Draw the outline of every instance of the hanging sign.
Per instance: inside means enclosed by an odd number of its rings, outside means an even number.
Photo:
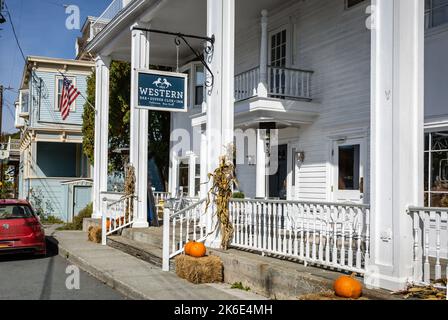
[[[181,112],[187,112],[187,98],[188,78],[187,74],[152,70],[138,70],[135,72],[137,93],[135,96],[135,106],[139,108],[158,111]]]

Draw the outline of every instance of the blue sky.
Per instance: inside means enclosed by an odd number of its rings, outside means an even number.
[[[68,30],[65,26],[65,22],[68,16],[63,5],[75,5],[79,7],[81,18],[81,27],[87,16],[98,16],[104,11],[112,0],[6,0],[20,43],[25,55],[45,56],[71,59],[75,58],[75,40],[80,34],[80,30]],[[12,87],[14,91],[6,90],[4,95],[5,101],[3,112],[3,132],[15,132],[13,103],[17,100],[17,90],[20,84],[24,63],[14,38],[10,22],[7,14],[3,12],[7,22],[0,25],[0,60],[0,83],[5,87]]]

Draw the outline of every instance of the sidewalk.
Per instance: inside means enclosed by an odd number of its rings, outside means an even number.
[[[87,234],[79,231],[54,231],[54,228],[48,228],[46,232],[52,242],[58,246],[59,254],[91,275],[132,299],[161,300],[266,300],[265,297],[236,289],[232,289],[226,284],[210,284],[194,285],[185,280],[178,278],[173,272],[164,272],[159,268],[113,248],[87,241]]]

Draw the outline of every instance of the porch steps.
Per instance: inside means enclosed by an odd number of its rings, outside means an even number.
[[[301,264],[291,260],[274,258],[247,251],[232,249],[225,252],[220,250],[209,250],[209,253],[220,257],[224,264],[224,281],[229,284],[240,282],[246,287],[250,287],[251,291],[273,299],[295,299],[299,296],[314,293],[318,293],[324,290],[331,290],[335,279],[342,274],[332,270],[327,270]],[[163,232],[162,228],[150,228],[146,229],[125,229],[120,236],[108,236],[108,245],[155,265],[161,267],[162,263],[162,238]],[[399,299],[384,290],[372,290],[364,289],[364,296],[369,299],[378,300]],[[170,270],[175,271],[174,261],[170,260]]]
[[[161,268],[162,266],[162,248],[159,246],[144,242],[138,241],[133,240],[123,236],[109,236],[107,239],[107,245],[114,248],[131,255],[139,259],[147,262]],[[170,270],[175,271],[174,261],[170,261]]]

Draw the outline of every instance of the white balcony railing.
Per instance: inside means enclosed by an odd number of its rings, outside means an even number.
[[[111,3],[95,22],[93,23],[91,28],[92,32],[93,33],[92,38],[102,30],[106,24],[116,16],[130,1],[128,0],[115,0],[111,2]]]
[[[232,243],[233,247],[240,248],[283,257],[292,258],[307,264],[329,267],[361,274],[365,274],[365,265],[368,260],[370,240],[369,217],[369,206],[363,205],[332,203],[312,203],[288,201],[262,200],[231,200],[230,205],[231,220],[235,230]]]
[[[417,284],[423,284],[428,285],[432,283],[440,284],[440,280],[447,278],[448,272],[448,208],[426,208],[410,207],[409,212],[413,220],[414,249],[413,276],[413,281]]]
[[[302,70],[289,68],[268,66],[267,83],[265,84],[269,97],[287,99],[312,100],[311,91],[311,79],[313,71]],[[235,100],[239,101],[259,96],[258,89],[261,81],[260,74],[260,68],[256,67],[235,76]]]

